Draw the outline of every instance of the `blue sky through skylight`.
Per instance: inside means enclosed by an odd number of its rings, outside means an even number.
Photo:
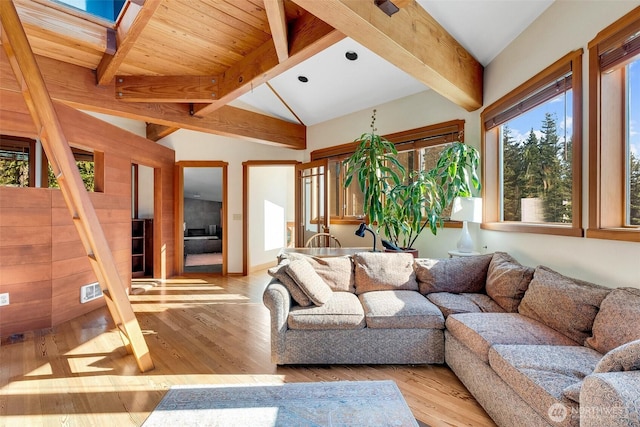
[[[63,3],[101,18],[114,22],[118,16],[124,4],[125,0],[57,0],[58,2]]]

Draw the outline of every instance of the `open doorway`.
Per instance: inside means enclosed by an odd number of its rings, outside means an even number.
[[[178,271],[185,273],[197,273],[226,274],[226,234],[225,230],[226,204],[226,162],[179,162],[179,178],[181,182],[179,188],[178,209],[180,229],[179,236],[180,243],[177,247],[182,248]]]
[[[243,164],[244,185],[243,192],[244,198],[243,203],[244,209],[243,274],[266,268],[275,264],[279,252],[286,247],[293,247],[295,243],[295,209],[294,176],[296,161],[248,161]]]

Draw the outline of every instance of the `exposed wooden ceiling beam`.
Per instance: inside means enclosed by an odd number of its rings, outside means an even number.
[[[210,102],[218,98],[218,84],[219,76],[116,76],[115,83],[116,98],[121,101],[138,102],[174,102],[197,103]]]
[[[91,70],[45,57],[37,56],[37,61],[41,70],[51,97],[75,108],[123,117],[166,126],[186,129],[226,136],[236,137],[256,142],[296,149],[306,149],[306,128],[302,125],[227,106],[203,118],[190,116],[188,104],[152,103],[127,103],[116,100],[114,96],[115,84],[96,86],[94,74]],[[13,92],[20,92],[20,87],[13,76],[6,54],[0,50],[0,89]]]
[[[288,42],[287,27],[284,4],[284,0],[264,0],[265,9],[267,16],[273,41],[279,62],[283,62],[289,57],[288,46]]]
[[[117,48],[116,52],[112,54],[105,53],[96,70],[96,80],[98,85],[105,85],[112,81],[122,63],[160,4],[162,0],[145,0],[143,6],[133,2],[127,2],[127,7],[117,28],[116,34]]]
[[[305,14],[299,18],[295,22],[289,36],[289,56],[284,62],[279,62],[274,43],[270,40],[228,69],[221,78],[220,85],[220,94],[218,100],[205,106],[197,106],[195,115],[203,117],[244,94],[250,92],[252,88],[258,86],[334,44],[344,38],[344,34],[336,30],[321,20],[309,14]]]
[[[147,123],[146,128],[146,138],[156,142],[165,137],[173,133],[180,129],[176,127],[171,127],[160,125],[153,123]]]
[[[390,17],[375,6],[374,1],[350,0],[292,0],[297,4],[398,67],[451,101],[469,111],[476,110],[482,106],[483,96],[483,67],[438,23],[414,0]]]

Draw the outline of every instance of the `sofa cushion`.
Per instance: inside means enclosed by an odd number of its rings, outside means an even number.
[[[497,344],[548,345],[558,345],[569,346],[578,344],[551,328],[535,320],[516,313],[463,313],[450,315],[445,322],[446,328],[452,335],[464,344],[482,360],[488,363],[488,355],[490,347]]]
[[[588,375],[592,373],[594,368],[601,356],[598,352],[583,346],[525,345],[496,345],[489,352],[489,364],[500,377],[524,400],[543,417],[548,419],[550,407],[555,404],[562,404],[577,409],[576,403],[569,400],[562,394],[567,387],[580,382]],[[565,424],[572,424],[573,420],[567,419]],[[568,414],[575,416],[577,422],[578,411],[574,414]]]
[[[355,292],[355,280],[353,262],[350,256],[330,257],[318,257],[295,253],[281,253],[280,259],[296,260],[303,259],[310,263],[316,272],[329,286],[334,291]]]
[[[578,404],[580,403],[580,394],[582,386],[583,380],[572,384],[564,388],[562,394],[565,398],[569,400]]]
[[[311,265],[306,260],[293,260],[286,267],[286,272],[296,283],[315,305],[320,306],[328,301],[333,293],[331,289],[315,271]]]
[[[309,306],[313,304],[306,294],[302,291],[295,281],[289,276],[286,270],[286,266],[289,264],[289,260],[283,260],[281,263],[274,267],[268,269],[268,274],[281,282],[286,288],[295,302],[301,306]]]
[[[600,305],[600,309],[594,320],[593,329],[593,335],[586,340],[585,344],[590,347],[602,353],[607,353],[613,349],[622,345],[628,342],[640,339],[640,294],[640,289],[632,288],[618,288],[611,291]]]
[[[459,257],[444,259],[428,259],[424,258],[415,260],[415,268],[420,292],[425,295],[429,293],[440,292],[465,293],[480,293],[484,291],[487,275],[488,268],[492,254],[467,257]]]
[[[578,343],[583,344],[586,338],[590,336],[593,323],[601,303],[609,293],[611,289],[580,280],[567,277],[544,266],[538,266],[534,272],[534,276],[518,308],[519,313],[541,322],[562,333]]]
[[[366,292],[386,290],[418,290],[415,273],[413,267],[414,257],[408,253],[363,252],[357,253],[353,256],[355,266],[355,280],[356,294],[362,294]]]
[[[445,318],[451,314],[464,313],[497,312],[505,312],[502,308],[487,295],[483,294],[469,293],[457,294],[446,292],[427,293],[426,297],[440,309]]]
[[[486,283],[486,293],[507,312],[517,312],[518,307],[533,277],[534,269],[530,267],[523,266],[508,254],[503,252],[495,252],[489,264]]]
[[[417,291],[392,290],[385,291],[368,292],[360,295],[359,298],[364,309],[367,327],[372,328],[386,328],[409,329],[413,328],[430,329],[444,329],[444,317],[438,308]]]
[[[364,311],[361,304],[356,295],[346,292],[334,292],[329,300],[321,306],[301,307],[292,307],[289,313],[287,321],[288,327],[292,329],[323,330],[342,329],[362,329],[365,325]]]
[[[636,370],[640,370],[640,340],[636,340],[622,345],[613,349],[604,355],[595,368],[594,373],[612,372]]]

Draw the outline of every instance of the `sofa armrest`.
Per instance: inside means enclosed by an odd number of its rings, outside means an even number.
[[[599,373],[589,375],[584,380],[580,395],[580,427],[597,427],[601,426],[624,427],[640,425],[640,371],[635,371]]]
[[[284,285],[274,278],[267,286],[263,294],[263,302],[270,312],[271,334],[271,358],[273,363],[279,364],[281,358],[284,354],[285,346],[285,333],[287,329],[287,320],[291,306],[291,295]]]

